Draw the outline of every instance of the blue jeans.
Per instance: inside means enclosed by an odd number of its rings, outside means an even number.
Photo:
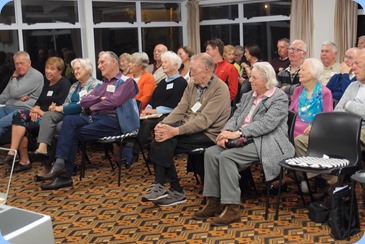
[[[79,142],[84,142],[95,141],[103,137],[108,136],[116,136],[121,134],[117,116],[113,114],[100,114],[93,116],[89,116],[69,115],[65,116],[63,122],[57,144],[56,151],[56,158],[60,158],[66,160],[67,174],[64,176],[70,179],[73,174],[74,168],[74,162],[79,146]]]
[[[18,111],[16,110],[20,108],[5,106],[4,107],[0,107],[0,137],[3,137],[11,128],[14,111]],[[10,138],[9,139],[10,141]]]

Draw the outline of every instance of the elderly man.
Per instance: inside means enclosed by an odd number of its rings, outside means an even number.
[[[166,46],[162,44],[157,44],[154,49],[153,53],[154,59],[154,63],[147,66],[146,71],[152,74],[154,77],[156,84],[157,84],[162,80],[166,78],[166,74],[163,71],[162,66],[161,55],[167,51],[168,50]]]
[[[41,188],[44,190],[58,189],[64,187],[72,186],[72,178],[75,158],[78,148],[80,142],[94,141],[106,136],[114,136],[134,130],[139,127],[139,112],[136,102],[134,98],[138,92],[138,87],[134,80],[123,76],[119,69],[119,61],[118,57],[115,53],[108,51],[99,53],[98,65],[103,77],[103,83],[95,88],[90,94],[83,97],[80,102],[81,108],[90,110],[91,116],[65,115],[56,149],[56,160],[50,172],[43,176],[38,176],[39,180],[46,180],[55,179],[51,184],[42,184]]]
[[[326,86],[332,76],[337,73],[340,72],[341,66],[336,60],[337,56],[337,48],[336,44],[331,41],[327,41],[322,44],[320,58],[324,66],[325,70],[321,80],[322,85]]]
[[[274,58],[271,62],[271,66],[272,65],[274,69],[276,74],[288,67],[290,63],[288,55],[288,48],[290,44],[290,43],[289,39],[285,38],[281,38],[283,39],[278,40],[277,45],[277,50],[279,57]]]
[[[12,119],[13,114],[16,110],[21,109],[28,109],[32,108],[40,95],[44,84],[44,78],[42,74],[31,66],[31,62],[30,57],[28,53],[24,51],[19,51],[14,54],[13,58],[15,67],[15,71],[12,75],[8,84],[0,96],[0,104],[4,104],[6,106],[0,107],[0,137],[4,137],[5,133],[10,130]]]
[[[356,80],[355,74],[353,73],[352,66],[356,58],[358,50],[360,49],[356,48],[351,48],[346,51],[344,58],[344,60],[341,64],[341,66],[340,73],[336,74],[333,75],[330,79],[327,85],[327,89],[328,88],[331,90],[333,99],[339,101],[350,83]]]
[[[365,35],[361,36],[358,38],[358,40],[357,46],[360,50],[361,49],[365,48]]]
[[[307,52],[307,44],[301,40],[294,40],[290,45],[288,49],[290,65],[285,69],[279,72],[277,76],[278,81],[281,88],[284,92],[290,96],[293,92],[295,87],[299,84],[299,78],[298,73],[300,69],[300,67],[304,60],[306,56]]]
[[[187,150],[191,150],[200,147],[208,147],[215,144],[216,137],[228,119],[230,114],[230,107],[229,92],[227,86],[218,78],[214,74],[214,60],[207,54],[203,53],[192,56],[191,61],[191,79],[178,105],[163,121],[156,125],[155,130],[155,138],[152,142],[151,147],[151,160],[155,165],[155,181],[142,198],[142,201],[152,201],[159,206],[169,206],[181,203],[186,202],[186,197],[180,184],[173,158],[176,149]],[[172,189],[168,190],[163,185],[169,181]]]
[[[228,85],[229,90],[230,94],[230,100],[233,101],[238,91],[238,72],[236,68],[231,64],[223,59],[224,45],[224,43],[219,39],[215,38],[206,42],[205,47],[206,45],[206,53],[210,55],[213,59],[215,64],[215,68],[214,72],[218,78],[219,78]]]

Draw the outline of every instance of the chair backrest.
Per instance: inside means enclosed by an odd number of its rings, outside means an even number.
[[[294,133],[295,123],[297,115],[297,113],[291,110],[288,110],[288,117],[287,121],[288,129],[288,137],[290,142],[294,145]]]
[[[344,112],[327,112],[325,113],[320,113],[316,115],[313,121],[309,137],[309,142],[307,156],[321,157],[325,154],[333,158],[343,158],[348,159],[351,165],[355,165],[361,162],[360,134],[362,118],[355,114]]]

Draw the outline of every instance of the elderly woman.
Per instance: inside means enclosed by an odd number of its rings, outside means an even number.
[[[48,157],[48,152],[47,147],[51,146],[53,137],[56,131],[56,127],[59,129],[64,116],[66,115],[77,114],[83,113],[83,110],[79,103],[80,99],[91,92],[100,82],[100,81],[92,77],[93,67],[91,61],[88,59],[84,59],[78,58],[71,61],[71,66],[73,70],[74,75],[77,80],[70,88],[68,95],[65,101],[62,105],[58,106],[50,106],[49,111],[45,112],[42,118],[42,122],[40,126],[37,140],[39,144],[38,149],[30,153],[30,156],[37,157]]]
[[[311,128],[311,124],[316,114],[322,112],[326,112],[333,111],[333,104],[331,91],[326,87],[322,85],[319,80],[324,71],[324,68],[322,62],[314,58],[309,58],[304,61],[299,72],[299,79],[300,85],[295,89],[293,94],[291,97],[292,103],[291,101],[290,109],[298,113],[296,120],[294,132],[294,137],[303,134],[308,136]]]
[[[71,84],[66,78],[62,77],[62,73],[64,69],[64,61],[57,57],[51,57],[46,61],[45,74],[46,78],[44,86],[40,96],[34,106],[31,110],[19,110],[13,115],[12,130],[11,149],[19,150],[20,160],[17,164],[14,169],[15,172],[25,171],[31,168],[31,165],[28,156],[28,139],[26,136],[26,131],[29,130],[33,131],[39,128],[42,118],[47,111],[55,106],[59,106],[64,103],[66,97]],[[5,160],[8,162],[12,157],[11,150]]]
[[[138,85],[139,91],[138,95],[135,98],[140,101],[141,101],[142,104],[141,109],[145,109],[148,103],[152,96],[152,94],[156,86],[156,84],[153,75],[149,73],[145,70],[148,65],[149,61],[148,55],[144,52],[137,52],[132,54],[130,66],[131,77],[136,81]]]
[[[120,55],[119,58],[120,69],[123,75],[127,76],[130,75],[130,67],[131,55],[128,53],[124,53]]]
[[[294,149],[288,138],[287,131],[288,98],[283,91],[276,87],[277,83],[275,72],[270,64],[266,62],[258,62],[253,65],[252,73],[249,80],[252,86],[252,91],[243,95],[239,106],[222,131],[218,136],[216,141],[216,145],[207,149],[204,159],[205,173],[204,189],[203,194],[207,197],[208,201],[207,205],[200,211],[196,212],[192,217],[196,219],[206,219],[212,216],[211,225],[227,225],[234,222],[240,221],[240,200],[241,192],[239,184],[240,175],[239,172],[249,167],[253,162],[258,161],[262,162],[263,168],[265,173],[266,181],[273,181],[279,174],[280,168],[278,164],[281,160],[294,156]],[[245,142],[237,147],[227,148],[229,141],[234,139]],[[223,212],[220,204],[224,206]],[[219,214],[221,214],[217,217],[213,217]]]
[[[148,115],[159,114],[164,114],[161,117],[142,120],[137,138],[143,147],[148,141],[155,126],[161,121],[176,107],[180,100],[187,85],[187,81],[179,74],[178,70],[182,62],[180,58],[175,52],[167,51],[161,55],[163,73],[167,74],[167,78],[163,79],[157,86],[153,93],[152,97],[145,109],[141,111],[141,117]],[[125,147],[123,150],[123,155],[127,160],[126,165],[129,166],[133,163],[134,158],[138,155],[140,151],[138,146],[134,144],[133,153],[132,152],[132,148]]]

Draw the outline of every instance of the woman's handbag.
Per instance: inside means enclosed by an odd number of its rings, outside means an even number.
[[[253,142],[253,138],[239,137],[240,138],[233,139],[229,139],[225,144],[226,148],[233,148],[242,147]]]

